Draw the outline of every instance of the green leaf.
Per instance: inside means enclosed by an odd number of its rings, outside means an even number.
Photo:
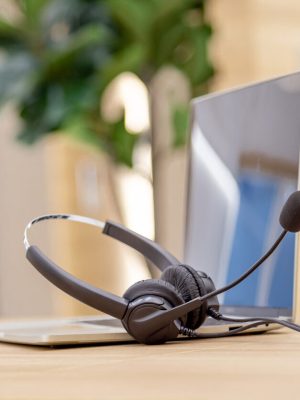
[[[62,128],[63,132],[71,136],[77,140],[84,142],[92,146],[103,149],[106,149],[107,147],[103,139],[95,132],[90,129],[87,123],[87,119],[85,115],[76,115],[78,116],[73,116],[68,120],[65,123]]]
[[[156,12],[156,16],[155,14],[156,19],[165,19],[169,17],[171,15],[180,13],[180,14],[185,10],[190,8],[194,5],[195,1],[193,0],[176,0],[168,1],[156,0],[152,0],[155,4]]]
[[[186,144],[187,140],[187,136],[189,120],[189,109],[188,105],[182,104],[175,107],[174,107],[172,115],[172,119],[174,131],[173,146],[176,147],[180,147]]]
[[[30,145],[34,143],[38,140],[51,132],[51,128],[48,123],[47,118],[44,111],[45,107],[45,101],[36,103],[35,104],[33,100],[34,105],[24,106],[20,111],[20,115],[23,121],[23,127],[16,137],[22,142]]]
[[[115,160],[128,166],[132,168],[132,159],[134,147],[137,140],[139,136],[128,133],[126,129],[125,130],[124,120],[122,120],[117,123],[111,126],[110,142]]]
[[[24,34],[21,28],[9,23],[9,22],[2,18],[1,20],[0,18],[0,46],[5,46],[6,51],[10,51],[10,46],[15,45],[19,45],[22,43]]]
[[[21,142],[28,145],[32,145],[43,137],[50,133],[51,132],[47,132],[44,128],[43,125],[37,124],[26,124],[21,132],[17,135],[17,139]]]
[[[72,113],[76,114],[76,112],[94,109],[96,104],[98,106],[99,98],[97,91],[97,87],[91,78],[89,79],[85,79],[85,84],[83,85],[80,79],[76,80],[76,79],[63,85],[62,87],[64,95],[64,100],[68,108]]]
[[[113,17],[117,20],[119,24],[124,30],[126,34],[138,41],[144,42],[147,37],[149,33],[153,17],[153,9],[151,0],[106,0],[109,6]]]
[[[173,56],[174,50],[180,42],[184,34],[184,28],[183,24],[175,24],[175,25],[170,27],[170,28],[161,38],[157,45],[155,52],[155,56],[157,60],[157,67],[165,63],[168,63]]]
[[[68,68],[72,68],[75,66],[73,64],[77,57],[81,57],[84,50],[92,46],[101,46],[104,42],[107,37],[107,31],[104,27],[93,25],[89,25],[86,27],[82,28],[75,34],[73,34],[67,44],[62,48],[54,50],[49,50],[44,56],[43,65],[44,63],[44,73],[47,75],[55,75],[61,71],[66,72]]]
[[[211,27],[208,25],[203,25],[201,28],[191,29],[188,34],[190,39],[190,44],[192,48],[192,55],[186,63],[182,66],[185,72],[189,77],[193,86],[198,85],[211,77],[213,73],[213,70],[211,64],[208,59],[208,52],[207,48],[209,39],[211,35]]]
[[[49,0],[19,0],[18,2],[23,13],[26,19],[26,25],[32,29],[37,29],[40,24],[42,17],[42,13],[44,8],[49,2]]]
[[[0,46],[4,46],[7,57],[0,65],[0,104],[11,99],[15,101],[24,124],[24,128],[19,136],[21,140],[31,144],[48,133],[64,130],[73,136],[99,147],[110,154],[117,161],[132,166],[132,154],[138,137],[127,132],[122,121],[116,124],[109,125],[102,120],[98,110],[101,95],[109,82],[122,72],[131,71],[147,82],[162,65],[173,65],[179,68],[187,77],[194,91],[199,88],[203,89],[213,71],[207,49],[211,33],[210,25],[205,24],[204,6],[208,0],[27,0],[16,0],[24,17],[11,23],[0,17]],[[172,116],[174,124],[174,146],[182,146],[186,140],[187,112],[184,106],[177,106]]]
[[[146,50],[143,45],[137,44],[129,45],[124,49],[114,55],[110,60],[103,68],[100,72],[100,77],[103,83],[104,87],[114,78],[121,73],[125,71],[133,72],[138,74],[142,66],[145,61],[147,55]]]
[[[18,103],[24,99],[33,88],[35,84],[35,62],[27,52],[19,52],[18,53],[6,56],[0,65],[0,105],[10,100],[13,100]]]

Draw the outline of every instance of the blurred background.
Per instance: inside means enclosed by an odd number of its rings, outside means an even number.
[[[205,0],[25,0],[0,0],[0,179],[0,316],[90,314],[95,312],[52,288],[25,260],[22,240],[25,224],[35,216],[48,213],[73,213],[119,221],[147,237],[155,239],[180,258],[183,253],[185,218],[187,152],[186,148],[189,114],[189,100],[204,93],[226,89],[298,70],[300,66],[300,3],[295,0]],[[50,222],[38,225],[30,234],[31,243],[36,243],[67,270],[105,289],[121,295],[134,281],[155,275],[157,271],[134,252],[102,236],[93,228],[70,223]]]

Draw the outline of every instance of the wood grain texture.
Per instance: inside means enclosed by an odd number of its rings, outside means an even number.
[[[300,52],[299,40],[300,26],[299,22],[300,14],[300,2],[296,0],[283,1],[279,0],[210,0],[208,6],[209,20],[214,28],[211,46],[211,55],[217,71],[211,90],[224,90],[239,85],[249,84],[254,81],[268,79],[275,76],[282,75],[299,70],[300,61],[299,50]]]
[[[210,340],[185,341],[171,343],[161,346],[146,346],[137,344],[61,349],[46,349],[4,344],[0,344],[0,399],[15,399],[131,399],[223,399],[266,399],[299,398],[300,388],[299,372],[300,364],[300,334],[283,330],[271,333]]]
[[[173,112],[179,107],[187,107],[191,97],[191,89],[188,81],[184,74],[174,67],[170,66],[163,66],[156,74],[153,78],[150,85],[150,107],[152,134],[153,184],[154,193],[155,226],[155,238],[157,242],[167,249],[179,259],[182,259],[184,250],[184,241],[186,205],[187,171],[187,148],[183,146],[174,149],[174,139],[175,137]]]

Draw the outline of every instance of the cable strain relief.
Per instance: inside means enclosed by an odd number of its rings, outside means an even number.
[[[182,324],[179,331],[180,335],[181,334],[188,337],[197,337],[197,335],[195,331],[184,326]]]
[[[223,315],[212,307],[209,307],[207,311],[207,315],[217,320],[221,320],[222,316]]]

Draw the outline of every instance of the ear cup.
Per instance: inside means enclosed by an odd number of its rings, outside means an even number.
[[[174,307],[184,304],[184,300],[176,290],[174,286],[168,282],[160,280],[150,279],[138,282],[131,286],[124,294],[124,298],[129,301],[128,307],[126,312],[122,319],[122,323],[127,332],[139,342],[147,344],[156,344],[163,343],[169,340],[175,339],[179,333],[179,326],[172,321],[160,326],[152,325],[151,321],[140,324],[140,319],[150,315],[160,310],[168,310]],[[186,322],[186,318],[184,315],[180,320],[185,327]]]
[[[207,292],[205,284],[200,274],[195,270],[193,268],[186,265],[179,265],[177,266],[171,266],[166,269],[161,276],[161,280],[163,280],[174,286],[176,290],[181,296],[185,302],[187,302],[197,297],[205,295]],[[187,318],[186,327],[190,329],[197,329],[204,321],[207,315],[207,307],[205,302],[200,308],[188,313]]]
[[[184,300],[172,284],[164,280],[152,279],[148,279],[141,281],[137,282],[127,289],[123,296],[126,300],[132,301],[140,297],[147,295],[152,295],[164,298],[164,299],[174,307],[184,303]]]

